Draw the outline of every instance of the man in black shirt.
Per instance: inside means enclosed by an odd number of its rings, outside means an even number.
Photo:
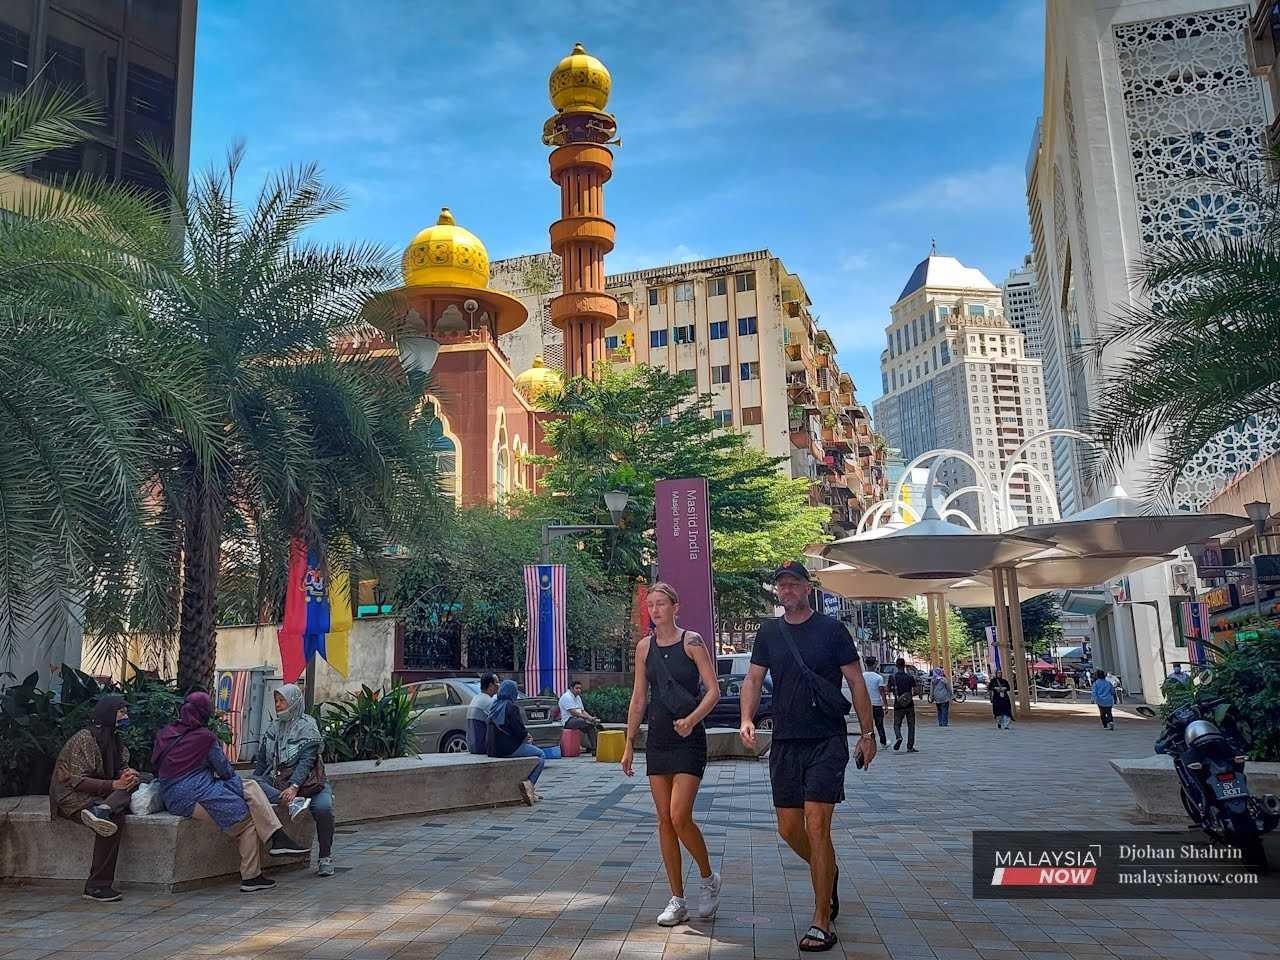
[[[917,752],[915,745],[916,722],[914,702],[915,688],[915,678],[907,671],[904,657],[899,657],[896,661],[896,671],[890,679],[889,686],[893,697],[895,741],[893,749],[898,751],[902,744],[902,727],[904,720],[908,726],[907,749],[909,753]]]
[[[839,692],[842,677],[848,684],[861,729],[854,753],[867,768],[876,754],[872,709],[855,646],[847,628],[833,618],[814,612],[809,605],[810,576],[803,564],[791,560],[776,570],[773,579],[783,617],[763,623],[755,641],[750,667],[741,692],[741,738],[751,748],[757,739],[753,722],[766,672],[773,674],[773,729],[770,757],[770,775],[779,835],[809,865],[815,902],[812,924],[799,945],[806,953],[832,949],[837,940],[832,924],[838,912],[838,872],[830,833],[835,804],[844,800],[844,777],[849,755],[846,721],[821,708],[813,692],[813,683],[826,683]],[[798,663],[790,650],[792,642],[808,670]]]

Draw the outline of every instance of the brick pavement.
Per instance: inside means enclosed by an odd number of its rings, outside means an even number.
[[[765,762],[713,763],[698,799],[697,816],[725,882],[717,920],[664,930],[652,921],[668,900],[644,777],[628,781],[617,768],[584,759],[551,763],[540,786],[547,799],[539,806],[366,824],[338,830],[338,877],[323,881],[303,871],[279,873],[275,890],[249,896],[230,883],[177,895],[152,896],[134,890],[116,905],[87,904],[68,888],[0,886],[0,959],[209,957],[342,958],[417,960],[784,960],[798,956],[796,943],[811,913],[807,869],[775,838]],[[1280,955],[1274,903],[1164,901],[973,901],[969,889],[969,832],[976,827],[1117,827],[1136,822],[1127,793],[1105,758],[1149,754],[1155,723],[1122,719],[1113,733],[1090,721],[1056,718],[1025,722],[1002,734],[986,722],[963,717],[945,731],[922,723],[919,754],[883,752],[867,775],[849,768],[849,800],[837,810],[835,839],[845,892],[834,957],[954,960],[1062,960],[1110,957],[1249,960]],[[980,704],[959,712],[982,715]]]

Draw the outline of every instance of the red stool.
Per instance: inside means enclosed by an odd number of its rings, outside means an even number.
[[[582,738],[580,729],[562,729],[562,734],[560,740],[560,748],[562,758],[572,758],[580,756]]]

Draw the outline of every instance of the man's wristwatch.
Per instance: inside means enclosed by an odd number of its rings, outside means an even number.
[[[860,732],[859,737],[861,739],[874,739],[875,735],[874,732]]]

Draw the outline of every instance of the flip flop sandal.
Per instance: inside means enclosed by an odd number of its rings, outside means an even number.
[[[826,952],[833,948],[839,940],[834,930],[826,931],[816,926],[811,925],[799,944],[799,950],[803,952]],[[805,940],[816,941],[818,945],[812,945],[806,946]]]
[[[833,923],[839,915],[840,905],[838,897],[838,888],[840,873],[837,865],[834,876],[831,899],[830,918]]]

